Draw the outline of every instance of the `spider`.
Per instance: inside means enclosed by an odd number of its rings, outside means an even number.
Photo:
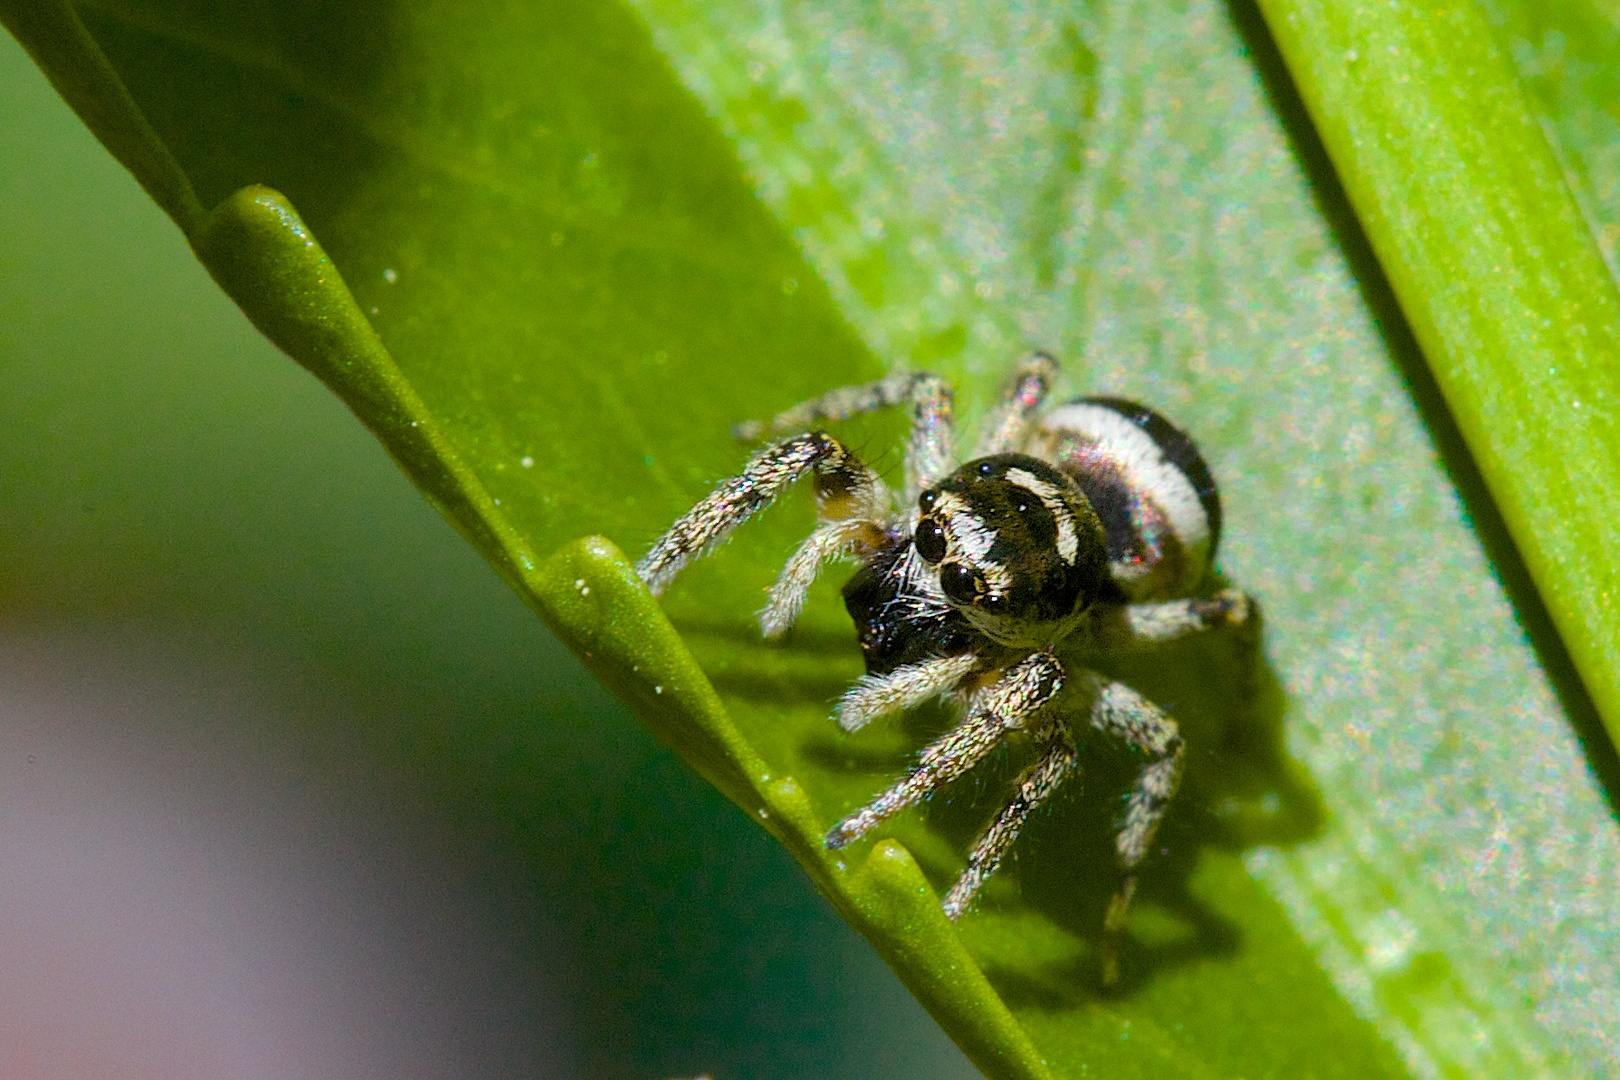
[[[1258,632],[1258,609],[1244,593],[1228,589],[1203,598],[1193,594],[1212,567],[1222,512],[1211,473],[1190,439],[1152,410],[1117,397],[1089,397],[1040,412],[1058,369],[1052,356],[1035,352],[1017,368],[1010,387],[986,419],[972,460],[955,464],[952,390],[938,376],[918,371],[832,391],[763,422],[736,425],[739,438],[778,437],[661,535],[636,568],[643,582],[659,596],[676,575],[807,474],[813,478],[819,524],[785,565],[759,618],[766,638],[780,638],[792,625],[823,563],[854,558],[860,566],[842,593],[856,626],[867,672],[841,697],[834,718],[847,731],[940,696],[959,706],[961,721],[920,753],[913,771],[827,832],[825,846],[839,849],[973,769],[1000,742],[1017,732],[1037,746],[1037,759],[1017,779],[1013,795],[973,844],[964,869],[942,903],[949,919],[961,917],[1007,853],[1029,816],[1080,770],[1079,723],[1122,739],[1144,757],[1115,838],[1121,880],[1105,915],[1102,949],[1103,982],[1117,981],[1119,941],[1141,863],[1178,787],[1185,755],[1175,720],[1126,685],[1103,678],[1079,663],[1088,651],[1137,649],[1210,629],[1234,630],[1251,645]],[[817,423],[908,404],[913,418],[899,493]]]

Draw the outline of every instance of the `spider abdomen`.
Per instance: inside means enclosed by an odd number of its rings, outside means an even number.
[[[1074,480],[1095,509],[1106,535],[1111,577],[1128,598],[1136,601],[1184,596],[1197,587],[1213,561],[1221,524],[1221,504],[1211,472],[1191,439],[1152,409],[1118,397],[1089,397],[1050,410],[1030,436],[1028,451],[1050,462]]]

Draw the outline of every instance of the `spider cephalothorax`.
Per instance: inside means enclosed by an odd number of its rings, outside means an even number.
[[[1073,480],[1049,464],[1027,455],[1007,452],[969,462],[920,495],[913,544],[919,556],[936,569],[941,592],[981,633],[1005,643],[1037,645],[1062,640],[1078,618],[1099,600],[1118,596],[1108,577],[1106,539],[1100,519]]]
[[[1192,595],[1210,569],[1222,518],[1211,474],[1190,439],[1153,411],[1119,398],[1089,397],[1037,415],[1056,370],[1052,358],[1036,353],[1020,367],[1012,386],[988,419],[974,459],[955,466],[951,390],[937,377],[919,372],[832,391],[763,423],[739,426],[745,437],[801,431],[822,421],[907,403],[913,408],[904,487],[897,495],[837,439],[814,429],[771,444],[673,525],[637,565],[654,594],[800,477],[813,476],[820,524],[784,567],[760,619],[768,638],[787,631],[823,562],[853,557],[860,565],[842,592],[857,629],[867,672],[841,699],[835,717],[848,730],[941,695],[961,706],[962,721],[922,753],[914,771],[828,831],[826,845],[841,847],[972,768],[1009,732],[1022,732],[1038,744],[1041,756],[1019,778],[1014,796],[976,842],[943,907],[953,919],[963,912],[1005,855],[1028,815],[1079,769],[1075,724],[1084,723],[1125,740],[1146,758],[1127,805],[1116,843],[1123,879],[1106,916],[1104,981],[1116,977],[1115,954],[1139,866],[1179,783],[1183,751],[1175,721],[1133,691],[1063,659],[1077,649],[1136,649],[1210,628],[1256,628],[1249,598],[1230,589],[1202,599]]]

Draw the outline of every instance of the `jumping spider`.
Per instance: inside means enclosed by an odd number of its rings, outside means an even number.
[[[1122,739],[1146,758],[1129,796],[1115,843],[1122,877],[1104,918],[1103,981],[1116,980],[1118,942],[1138,870],[1180,781],[1184,747],[1175,721],[1136,692],[1075,663],[1089,651],[1139,648],[1217,627],[1253,638],[1258,612],[1246,595],[1229,589],[1204,599],[1191,595],[1210,570],[1222,521],[1212,474],[1189,438],[1150,409],[1114,397],[1086,397],[1038,415],[1058,366],[1039,352],[1020,365],[1010,389],[987,418],[972,460],[955,465],[952,391],[939,377],[919,371],[832,391],[772,419],[738,426],[738,437],[782,436],[671,526],[638,564],[638,574],[656,596],[679,572],[808,473],[813,479],[820,523],[784,567],[759,618],[766,638],[778,638],[792,625],[823,562],[851,557],[861,564],[842,592],[857,628],[867,670],[835,708],[845,731],[940,696],[959,705],[964,719],[921,753],[914,771],[828,831],[825,846],[839,849],[973,768],[1005,737],[1019,731],[1039,747],[1039,757],[1018,779],[1014,795],[973,845],[966,866],[942,904],[950,919],[961,915],[1006,854],[1029,815],[1080,770],[1077,721]],[[899,497],[837,439],[811,428],[821,422],[908,403],[913,416]]]

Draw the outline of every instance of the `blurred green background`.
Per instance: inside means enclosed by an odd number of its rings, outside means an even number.
[[[0,987],[0,1046],[39,1075],[87,1076],[139,1045],[157,1074],[204,1059],[235,1075],[476,1076],[957,1077],[975,1073],[875,956],[829,909],[778,845],[670,755],[598,687],[416,491],[338,400],[264,341],[210,281],[175,228],[57,98],[14,41],[0,36],[0,819],[0,945],[14,960]],[[102,1003],[71,1037],[28,1009],[52,996]]]

